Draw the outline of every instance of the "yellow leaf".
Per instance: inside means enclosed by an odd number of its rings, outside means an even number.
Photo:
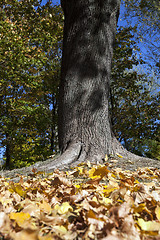
[[[59,214],[64,214],[68,212],[69,211],[73,211],[73,209],[69,204],[68,202],[65,202],[61,204],[63,205],[59,206],[57,203],[54,208],[54,209],[58,211]]]
[[[96,202],[97,204],[98,202],[97,197],[95,195],[92,199],[92,201]]]
[[[45,211],[46,212],[51,213],[51,209],[52,210],[50,205],[44,200],[43,201],[43,202],[39,204],[40,209]]]
[[[143,211],[144,211],[149,215],[151,215],[150,211],[149,211],[147,207],[146,209],[146,204],[144,203],[139,204],[137,207],[133,207],[135,213],[139,213],[138,214],[142,212]]]
[[[47,235],[50,235],[48,234],[45,236],[38,236],[38,239],[41,240],[53,240],[53,237]],[[36,238],[36,240],[37,240],[37,239]]]
[[[135,184],[139,184],[139,181],[137,180],[134,181]]]
[[[97,168],[91,168],[93,169],[89,170],[89,177],[93,179],[94,178],[101,177],[102,179],[105,175],[106,177],[110,171],[108,170],[106,166],[101,166]]]
[[[25,197],[26,193],[23,189],[21,185],[19,184],[15,184],[11,185],[11,188],[9,189],[11,192],[15,192],[21,196],[21,197]]]
[[[10,219],[15,220],[19,226],[23,226],[23,225],[26,221],[30,219],[30,215],[31,214],[22,212],[18,213],[13,213],[13,212],[9,214]]]
[[[160,207],[158,205],[155,210],[156,215],[158,220],[160,221]]]
[[[123,158],[124,157],[119,154],[117,152],[116,154],[119,158]]]
[[[143,231],[160,231],[160,223],[153,221],[145,221],[141,218],[139,218],[137,224],[138,222],[138,224],[141,228]]]
[[[25,197],[26,193],[22,188],[21,185],[17,185],[15,189],[15,193],[16,191],[21,197]]]
[[[93,175],[96,169],[95,168],[91,168],[88,172],[90,178],[93,178],[91,179],[98,177]]]
[[[59,234],[62,234],[63,235],[67,233],[67,229],[63,226],[54,226],[53,229],[56,230],[56,233],[58,230]]]
[[[106,153],[105,157],[105,161],[108,161],[108,157]]]
[[[77,167],[77,168],[79,171],[79,175],[82,175],[83,173],[83,168],[81,167]]]
[[[104,197],[103,198],[103,202],[107,205],[112,203],[112,200],[108,198]]]
[[[103,192],[105,196],[109,196],[114,190],[119,189],[115,187],[111,187],[113,188],[104,189]]]

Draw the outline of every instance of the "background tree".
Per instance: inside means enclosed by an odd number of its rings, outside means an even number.
[[[61,10],[58,6],[53,7],[50,1],[45,6],[41,6],[40,1],[35,0],[27,1],[2,1],[0,20],[1,31],[0,46],[0,56],[1,62],[0,75],[1,77],[0,82],[1,116],[0,121],[1,125],[0,134],[0,141],[1,147],[5,148],[5,154],[4,159],[7,167],[19,167],[27,164],[31,164],[38,160],[43,160],[57,149],[56,137],[53,143],[53,135],[55,131],[56,119],[56,102],[55,98],[57,90],[58,78],[60,66],[60,47],[62,36],[63,23]]]
[[[153,117],[155,124],[147,125],[148,121],[146,121],[146,125],[148,129],[152,128],[149,135],[144,137],[146,138],[141,139],[142,149],[144,149],[146,153],[151,151],[153,145],[155,149],[155,144],[157,144],[156,150],[158,149],[159,143],[158,139],[159,133],[159,127],[160,123],[159,119],[160,115],[159,112],[159,108],[157,104],[159,101],[160,86],[159,75],[160,71],[159,70],[159,60],[160,56],[159,55],[160,51],[159,46],[160,36],[159,32],[160,28],[159,29],[160,23],[160,13],[159,2],[158,0],[152,1],[141,0],[137,1],[133,1],[123,0],[122,5],[123,12],[121,15],[121,19],[124,23],[126,21],[128,25],[136,26],[137,30],[134,35],[135,40],[141,48],[141,56],[145,64],[141,65],[142,67],[137,71],[145,73],[148,77],[147,76],[148,80],[150,95],[151,102],[150,107],[147,103],[149,110],[151,107],[154,116],[156,111],[157,118]],[[144,150],[140,151],[144,153]],[[125,5],[125,10],[123,9]],[[148,115],[149,119],[151,117]]]
[[[137,46],[137,44],[134,38],[134,32],[136,32],[136,28],[131,27],[127,28],[122,27],[117,30],[116,39],[114,48],[114,52],[112,68],[111,93],[112,113],[112,122],[114,131],[116,135],[120,142],[124,145],[126,149],[142,156],[148,155],[148,151],[152,148],[151,145],[152,139],[154,143],[154,149],[156,143],[158,144],[157,140],[159,125],[158,118],[159,120],[159,96],[156,92],[156,95],[152,93],[154,89],[153,79],[145,74],[139,73],[136,66],[143,66],[144,62],[141,57],[137,58],[137,50],[140,54],[140,50]],[[155,154],[151,157],[155,158]],[[157,156],[158,158],[158,151]]]

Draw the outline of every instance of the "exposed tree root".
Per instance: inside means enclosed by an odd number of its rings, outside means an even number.
[[[141,157],[137,155],[132,153],[124,148],[120,142],[114,137],[113,136],[112,144],[112,148],[113,150],[112,155],[116,155],[115,156],[118,154],[124,157],[124,158],[133,159],[131,160],[136,159],[140,159]]]
[[[72,165],[72,167],[77,165],[82,162],[84,162],[88,160],[92,162],[97,164],[105,162],[104,158],[105,156],[104,155],[102,159],[102,154],[96,155],[91,157],[93,158],[88,158],[87,155],[83,149],[83,146],[81,142],[77,142],[70,144],[66,151],[61,155],[42,162],[38,162],[31,166],[18,169],[4,171],[0,171],[0,176],[9,178],[14,181],[19,181],[20,177],[19,175],[23,175],[27,176],[31,174],[33,174],[33,169],[47,173],[49,173],[57,169],[63,170],[64,169],[69,169]],[[135,171],[137,168],[142,167],[150,167],[159,168],[160,170],[160,161],[143,157],[141,157],[132,153],[128,151],[118,142],[116,138],[114,138],[113,141],[113,152],[112,157],[109,157],[107,161],[110,168],[111,167],[118,167],[123,169],[121,170],[126,170],[126,169]]]
[[[82,144],[80,142],[76,142],[76,143],[69,144],[71,145],[66,149],[64,153],[58,157],[47,164],[46,165],[44,161],[44,164],[42,166],[38,166],[38,170],[40,171],[51,172],[55,169],[57,168],[60,169],[64,169],[68,166],[73,162],[77,161],[77,160],[79,157],[81,152]]]
[[[147,167],[151,167],[160,169],[160,161],[159,161],[155,159],[151,159],[146,157],[142,157],[132,153],[124,148],[116,138],[114,136],[112,145],[113,147],[113,156],[115,156],[118,161],[114,164],[114,167],[119,167],[123,169],[121,170],[126,169],[131,170],[135,170],[139,168]]]
[[[71,163],[77,160],[80,154],[82,145],[81,144],[80,142],[75,142],[77,143],[70,144],[70,145],[63,154],[59,156],[54,159],[50,159],[42,162],[38,162],[33,165],[28,167],[24,167],[19,169],[16,169],[9,171],[10,170],[0,171],[0,176],[10,178],[15,181],[18,181],[19,179],[20,178],[16,175],[24,175],[26,176],[33,173],[33,171],[31,170],[35,169],[38,171],[43,171],[47,173],[51,172],[55,169],[64,169],[68,167]]]

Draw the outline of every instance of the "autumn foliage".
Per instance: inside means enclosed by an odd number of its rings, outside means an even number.
[[[106,160],[105,165],[91,165],[90,162],[80,165],[66,172],[57,170],[47,176],[42,172],[37,172],[33,168],[33,174],[27,177],[20,176],[20,181],[16,183],[9,179],[0,178],[0,239],[27,240],[79,239],[130,240],[158,240],[160,236],[160,190],[159,186],[160,174],[160,170],[147,168],[139,169],[135,172],[127,171],[123,171],[119,168],[112,169],[112,164],[108,164]]]

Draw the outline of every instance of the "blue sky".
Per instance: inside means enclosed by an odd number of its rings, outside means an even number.
[[[53,4],[60,4],[60,0],[52,0]],[[47,1],[48,0],[42,0],[42,4],[45,4]]]

